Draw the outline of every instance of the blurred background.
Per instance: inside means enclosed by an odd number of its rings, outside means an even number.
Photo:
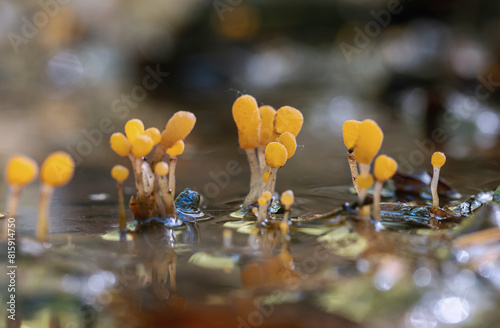
[[[231,104],[242,93],[253,94],[260,104],[295,106],[304,113],[305,123],[298,140],[300,150],[281,172],[280,189],[296,186],[312,187],[350,183],[340,126],[347,119],[375,118],[387,134],[381,152],[395,157],[403,171],[430,170],[430,154],[435,150],[444,150],[451,161],[443,175],[464,188],[479,178],[488,183],[498,175],[500,118],[498,89],[500,85],[500,2],[493,0],[470,1],[364,0],[253,1],[249,0],[150,0],[138,1],[56,0],[22,1],[0,0],[0,158],[2,165],[14,153],[23,152],[41,162],[49,151],[64,149],[75,158],[79,169],[102,170],[124,161],[110,150],[108,140],[112,132],[122,131],[126,120],[136,117],[142,119],[147,127],[155,126],[161,129],[176,110],[189,110],[196,114],[199,122],[187,140],[187,149],[179,169],[179,184],[203,190],[219,172],[224,171],[229,160],[236,160],[247,173],[246,157],[238,150],[237,133],[231,114]],[[242,191],[247,189],[248,174],[241,174],[236,179],[243,181]],[[480,175],[470,174],[472,162]]]

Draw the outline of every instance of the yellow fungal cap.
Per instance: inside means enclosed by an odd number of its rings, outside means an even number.
[[[295,153],[297,146],[296,140],[295,136],[291,133],[290,132],[286,132],[278,136],[277,141],[284,145],[287,150],[288,156],[287,160],[288,159],[292,157]]]
[[[385,181],[391,178],[396,172],[398,166],[396,161],[392,158],[388,156],[384,155],[380,155],[375,159],[374,168],[374,172],[375,178],[379,181]]]
[[[184,151],[185,146],[183,140],[178,140],[173,146],[167,149],[167,154],[171,157],[175,157],[183,153]]]
[[[267,204],[267,200],[262,197],[258,199],[258,203],[261,207],[262,206]]]
[[[186,138],[190,134],[193,129],[196,122],[196,118],[194,114],[190,112],[186,111],[178,111],[170,118],[162,134],[161,143],[167,148],[171,147],[178,141]]]
[[[154,145],[152,140],[148,135],[144,134],[142,134],[136,138],[132,144],[132,152],[133,156],[137,158],[141,158],[147,156],[151,151]]]
[[[281,196],[281,202],[284,206],[288,207],[292,205],[294,202],[294,194],[292,190],[288,190],[284,192],[283,192]]]
[[[161,138],[161,134],[159,130],[157,128],[153,127],[147,129],[143,132],[146,134],[152,139],[154,145],[156,145],[160,142]]]
[[[268,183],[269,179],[270,173],[269,171],[266,171],[263,176],[263,181],[264,183]]]
[[[349,149],[353,149],[355,145],[358,138],[358,129],[361,122],[356,120],[348,120],[343,123],[342,131],[343,133],[343,138],[345,146]]]
[[[9,159],[7,164],[5,173],[6,179],[9,185],[18,186],[23,186],[28,184],[32,182],[36,177],[38,173],[38,165],[34,160],[29,157],[22,155],[15,155]]]
[[[159,176],[163,176],[167,174],[168,174],[169,169],[169,165],[165,162],[161,161],[156,164],[154,170],[155,174]]]
[[[368,173],[364,173],[359,175],[357,180],[358,186],[362,189],[369,189],[373,184],[374,180],[372,175]]]
[[[130,143],[132,144],[138,136],[144,133],[144,126],[143,122],[139,119],[130,119],[125,125],[125,133]]]
[[[254,97],[248,95],[244,95],[237,98],[232,107],[232,114],[238,130],[239,143],[240,149],[254,149],[260,145],[261,119],[258,105]]]
[[[277,135],[274,129],[274,122],[276,111],[273,107],[267,105],[259,107],[259,111],[261,120],[260,139],[260,145],[264,146],[273,141],[277,139]]]
[[[124,166],[120,165],[116,165],[112,167],[111,173],[112,177],[116,180],[120,182],[122,182],[126,180],[128,178],[129,174],[129,169]]]
[[[266,146],[265,151],[265,159],[266,163],[269,167],[276,168],[282,167],[286,162],[288,156],[287,151],[285,146],[278,142],[271,142]]]
[[[73,158],[67,153],[63,151],[58,151],[51,154],[46,158],[41,167],[40,174],[40,178],[42,182],[53,187],[58,187],[67,184],[71,179],[73,177],[75,165]]]
[[[112,149],[120,156],[127,156],[130,152],[132,147],[126,136],[121,133],[113,133],[110,138],[110,144]]]
[[[431,159],[431,162],[434,167],[441,167],[445,164],[446,160],[446,157],[444,153],[440,152],[434,152]]]
[[[365,164],[370,164],[375,156],[378,152],[381,146],[383,139],[383,133],[379,126],[372,120],[368,119],[363,121],[359,124],[358,131],[358,138],[355,147],[354,155],[356,160],[360,163]]]
[[[274,124],[275,131],[279,134],[287,132],[292,133],[296,138],[300,131],[303,124],[303,117],[302,113],[298,110],[290,106],[282,106],[276,113]]]
[[[266,201],[270,201],[272,198],[272,194],[268,191],[266,191],[262,193],[261,198],[265,199]]]
[[[255,215],[257,215],[258,209],[259,208],[253,207],[252,209],[252,213]],[[253,234],[253,228],[251,233]],[[256,233],[258,230],[254,233],[256,234]]]

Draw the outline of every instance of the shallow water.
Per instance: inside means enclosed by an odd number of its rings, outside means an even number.
[[[464,328],[495,321],[498,317],[495,310],[500,286],[500,267],[496,264],[500,250],[497,243],[460,249],[451,247],[455,233],[450,230],[435,231],[424,226],[395,228],[387,221],[385,230],[376,231],[372,224],[347,217],[344,212],[326,219],[295,222],[291,228],[290,241],[284,240],[279,229],[261,230],[251,238],[253,222],[232,217],[231,213],[239,209],[241,198],[236,197],[218,204],[208,203],[203,210],[215,218],[173,230],[129,238],[125,243],[118,241],[116,199],[112,189],[103,185],[107,180],[96,178],[95,185],[82,183],[90,176],[94,178],[108,174],[102,170],[83,170],[74,178],[82,187],[56,199],[53,206],[50,243],[41,245],[30,238],[34,225],[23,217],[19,217],[18,286],[18,308],[24,327],[43,327],[59,321],[59,327],[160,327],[162,321],[180,327],[199,326],[202,322],[207,326],[255,327],[266,326],[309,327],[331,325],[346,327],[366,326],[433,327],[452,324]],[[293,207],[293,218],[324,213],[355,199],[347,186],[310,188],[296,191],[296,202]],[[478,217],[495,218],[499,209],[492,205],[482,205]],[[233,236],[230,246],[223,246],[222,233],[223,229],[230,229]]]
[[[290,240],[284,239],[278,227],[261,230],[251,235],[255,223],[230,216],[238,209],[248,189],[249,176],[245,156],[238,152],[234,142],[226,141],[219,147],[205,152],[203,142],[182,157],[178,169],[178,191],[188,186],[203,193],[203,210],[214,218],[197,224],[130,238],[124,243],[118,241],[118,212],[115,185],[110,177],[108,168],[80,168],[70,185],[56,191],[51,213],[50,242],[42,245],[33,240],[36,218],[37,190],[35,185],[26,190],[18,220],[18,298],[17,309],[24,327],[103,327],[162,327],[165,323],[180,327],[263,327],[358,327],[442,327],[446,326],[473,327],[496,322],[500,283],[499,248],[495,233],[486,244],[484,238],[463,238],[457,247],[453,241],[465,235],[497,226],[498,208],[493,205],[481,205],[472,219],[461,224],[452,223],[444,229],[428,224],[413,225],[399,218],[385,218],[385,228],[378,232],[373,225],[346,214],[342,207],[346,203],[352,203],[357,199],[349,190],[349,179],[343,146],[330,139],[318,139],[305,133],[296,155],[279,173],[277,189],[281,191],[292,188],[296,197],[291,217],[304,219],[295,222],[290,229]],[[460,200],[450,200],[454,205],[481,191],[493,191],[499,184],[495,156],[482,161],[450,161],[443,170],[443,175],[462,196]],[[386,148],[406,156],[408,152],[402,143],[393,142],[400,131],[386,133]],[[223,230],[232,230],[232,245],[223,245]],[[316,221],[312,215],[325,213],[336,209],[340,212]],[[130,180],[125,189],[127,199],[135,192]],[[237,171],[228,170],[228,163],[236,162]],[[430,202],[417,196],[421,203]],[[399,201],[396,197],[385,201]]]

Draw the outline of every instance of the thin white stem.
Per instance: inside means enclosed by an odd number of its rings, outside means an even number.
[[[144,187],[146,193],[150,193],[153,191],[154,181],[154,175],[151,169],[151,167],[147,161],[142,161],[141,168],[142,172],[142,176]]]
[[[160,194],[160,190],[159,183],[160,177],[156,175],[155,174],[154,193],[155,203],[161,218],[166,218],[167,215],[165,207],[162,199]]]
[[[161,196],[166,212],[166,217],[176,217],[174,203],[172,194],[168,187],[168,184],[166,176],[159,176],[158,182],[160,191],[161,191]]]
[[[373,201],[373,215],[375,220],[380,221],[381,219],[380,211],[381,193],[383,185],[383,183],[384,182],[376,180],[374,188]]]
[[[266,146],[264,146],[260,145],[259,147],[258,145],[257,151],[259,167],[259,170],[262,174],[266,166],[265,157],[265,150]]]
[[[267,219],[267,214],[268,202],[266,201],[267,202],[263,205],[259,205],[258,219],[258,223],[265,222]]]
[[[163,194],[168,194],[169,192],[168,182],[166,174],[162,176],[157,176],[158,186],[159,190],[163,196]]]
[[[152,171],[151,167],[147,161],[143,160],[141,166],[143,183],[146,197],[147,201],[148,211],[148,217],[154,216],[156,211],[156,202],[154,194],[155,176]]]
[[[349,152],[348,150],[347,155],[347,157],[351,173],[353,185],[355,189],[357,194],[359,195],[359,193],[360,189],[358,185],[357,180],[359,174],[357,165],[353,152]]]
[[[144,162],[142,158],[137,158],[133,157],[134,161],[133,162],[135,180],[137,191],[137,199],[138,203],[139,215],[140,219],[146,219],[148,215],[149,206],[148,205],[148,200],[147,196],[145,192],[143,179],[142,168],[142,163]]]
[[[251,187],[257,182],[260,175],[259,164],[256,156],[256,152],[255,148],[253,149],[247,149],[245,150],[247,155],[250,167],[251,172],[250,187]]]
[[[162,160],[166,153],[166,148],[164,145],[160,144],[158,144],[154,152],[151,166],[154,167],[155,164]]]
[[[270,192],[273,194],[275,192],[277,180],[277,171],[274,177],[274,178],[271,183]]]
[[[276,185],[275,181],[277,177],[277,172],[278,168],[270,168],[270,173],[268,181],[264,189],[264,191],[268,191],[272,194],[274,193],[275,183]]]
[[[290,212],[291,206],[285,206],[284,218],[283,221],[287,224],[288,224]]]
[[[169,177],[168,179],[170,192],[172,193],[172,197],[175,198],[175,191],[176,181],[175,174],[177,161],[177,157],[171,157],[169,163]]]
[[[17,216],[17,211],[19,200],[21,196],[22,191],[22,187],[12,185],[14,186],[10,186],[10,192],[7,207],[8,216],[13,217]]]
[[[359,163],[359,168],[360,174],[369,174],[370,168],[370,164],[365,164]]]
[[[367,195],[368,191],[367,189],[360,189],[359,198],[360,198],[359,211],[361,217],[364,218],[369,218],[370,216],[370,206],[368,205],[361,206],[364,202]],[[359,166],[360,174],[369,174],[370,168],[370,164],[365,164],[359,163]],[[361,198],[361,193],[363,193],[363,195]]]
[[[439,206],[438,186],[440,170],[440,167],[433,166],[433,175],[431,183],[431,190],[433,202],[433,208],[438,208]]]
[[[366,189],[361,188],[360,191],[358,198],[359,198],[358,203],[359,212],[359,216],[362,218],[369,218],[370,214],[369,209],[371,208],[368,206],[364,206],[363,204],[367,195],[368,190]]]
[[[145,194],[143,181],[142,180],[143,176],[142,175],[142,166],[143,160],[139,158],[134,157],[132,154],[129,154],[129,158],[131,161],[134,172],[135,181],[137,192],[137,196],[139,200],[145,198]]]
[[[37,226],[36,236],[39,241],[44,242],[47,240],[48,233],[49,229],[49,214],[51,199],[53,191],[53,187],[46,184],[42,184],[41,189],[38,217]]]
[[[119,208],[119,228],[120,232],[124,230],[126,227],[126,218],[124,200],[123,187],[123,183],[119,181],[117,181],[118,198]]]
[[[3,221],[3,225],[2,240],[6,241],[8,238],[8,218],[15,217],[17,216],[17,211],[19,200],[21,196],[22,192],[22,187],[12,185],[14,186],[10,186],[10,191],[7,206],[7,214],[4,218]]]
[[[360,192],[358,196],[359,207],[361,207],[363,204],[365,200],[367,193],[367,189],[362,188],[361,190],[360,188]]]
[[[260,172],[260,173],[257,180],[253,186],[252,184],[250,191],[245,198],[243,205],[243,209],[248,209],[248,206],[257,200],[265,189],[266,183],[263,182],[263,176],[265,172],[269,169],[266,165],[264,171]]]

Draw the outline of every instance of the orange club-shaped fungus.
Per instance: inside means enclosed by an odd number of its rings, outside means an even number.
[[[177,141],[185,139],[192,131],[194,127],[196,122],[196,118],[194,114],[190,112],[184,111],[178,111],[170,118],[162,134],[161,142],[167,149],[173,146]]]
[[[275,129],[276,133],[281,134],[288,132],[292,133],[296,137],[297,137],[302,127],[303,123],[303,116],[301,112],[297,109],[293,107],[289,106],[280,107],[276,113],[274,124]]]
[[[293,156],[297,147],[296,138],[302,127],[303,123],[303,114],[298,110],[290,106],[283,106],[276,111],[273,107],[267,105],[258,107],[257,102],[251,95],[243,95],[236,99],[233,105],[232,110],[233,118],[237,126],[240,147],[246,151],[251,171],[250,191],[246,197],[243,206],[244,210],[250,210],[250,204],[254,204],[264,191],[274,192],[276,181],[276,170],[285,163],[277,163],[275,159],[281,156],[277,154],[272,155],[273,150],[280,149],[278,154],[285,154],[285,161]]]
[[[152,127],[145,130],[144,133],[145,134],[149,136],[153,142],[153,146],[154,144],[156,146],[161,140],[161,132],[156,128]]]
[[[435,209],[439,207],[438,185],[439,181],[440,170],[443,165],[444,165],[446,161],[446,157],[444,153],[440,152],[434,152],[431,159],[431,163],[433,167],[433,175],[431,183],[431,190],[433,203],[432,206]]]
[[[38,173],[38,166],[36,162],[29,157],[22,155],[15,155],[8,160],[5,172],[5,178],[9,186],[9,193],[7,207],[8,217],[15,217],[17,213],[18,204],[24,187],[35,179]],[[8,233],[8,219],[4,218],[3,237],[6,241]]]
[[[131,159],[137,191],[137,199],[132,198],[129,205],[139,225],[149,218],[157,217],[177,219],[174,205],[175,183],[175,171],[177,158],[184,150],[184,139],[190,134],[196,122],[195,114],[185,111],[178,111],[169,119],[163,132],[153,127],[146,129],[140,119],[131,119],[125,125],[125,135],[121,133],[114,133],[110,139],[111,148],[119,155]],[[170,166],[161,160],[167,153],[170,158]]]
[[[126,227],[126,219],[124,199],[123,186],[123,182],[128,178],[129,174],[129,169],[121,165],[115,165],[111,171],[111,175],[117,182],[117,188],[119,208],[119,229],[121,233]]]
[[[136,139],[138,137],[144,133],[144,125],[142,121],[138,119],[130,119],[125,125],[125,133],[129,142],[132,144]]]
[[[36,177],[38,173],[38,164],[32,159],[23,155],[15,155],[9,159],[6,167],[5,174],[6,181],[8,182],[10,188],[9,199],[7,209],[9,216],[17,216],[17,210],[18,202],[22,192],[23,187],[32,182]]]
[[[361,122],[356,120],[349,120],[344,123],[342,129],[344,143],[347,149],[347,157],[351,173],[353,185],[357,193],[359,194],[359,187],[357,183],[357,178],[359,174],[354,153],[354,147],[358,138],[359,126]]]
[[[42,164],[40,171],[40,179],[42,183],[38,218],[36,235],[39,240],[43,242],[46,241],[48,235],[49,221],[49,212],[51,197],[55,188],[60,187],[68,183],[73,177],[75,165],[73,158],[65,152],[61,151],[57,151],[49,155]]]
[[[359,163],[360,173],[368,173],[370,170],[370,165],[376,155],[380,149],[383,139],[383,132],[374,120],[366,119],[359,124],[358,129],[358,136],[354,146],[354,155],[357,162]]]
[[[380,221],[381,218],[380,213],[380,209],[381,195],[383,184],[385,181],[393,177],[397,170],[397,162],[392,158],[388,156],[384,155],[380,155],[375,159],[374,168],[374,175],[376,180],[374,188],[373,199],[373,215],[375,220]]]
[[[288,224],[291,206],[293,205],[294,201],[294,194],[292,190],[288,190],[284,192],[283,192],[281,196],[280,200],[282,204],[285,208],[284,217],[284,223]]]
[[[287,152],[287,160],[291,158],[295,154],[297,147],[297,145],[295,137],[292,133],[288,132],[286,132],[282,134],[275,140],[280,143],[286,148]],[[271,185],[269,190],[275,191],[275,188],[277,180],[275,176],[273,181],[272,179]]]
[[[295,137],[292,133],[286,132],[278,136],[277,140],[276,138],[276,142],[284,146],[286,150],[286,160],[290,159],[294,155],[296,151],[297,145]],[[270,170],[264,172],[263,177],[263,181],[265,184],[269,184],[268,190],[272,190],[274,192],[275,187],[276,183],[276,178],[275,174],[270,182],[271,173],[273,167],[269,165],[266,160],[266,165],[269,166]],[[276,165],[283,160],[279,159],[279,155],[284,154],[282,150],[279,150],[276,155],[277,157],[273,159],[273,155],[270,153],[264,156],[270,156],[270,162],[274,165]],[[278,149],[283,149],[280,147],[276,147],[272,146],[272,148]]]
[[[196,117],[193,113],[186,111],[178,111],[171,117],[167,123],[165,128],[162,133],[160,142],[154,154],[153,159],[153,165],[160,161],[164,157],[166,153],[167,149],[173,147],[177,141],[185,139],[192,131],[196,123]]]
[[[142,158],[147,156],[150,153],[154,146],[154,142],[150,136],[146,134],[142,134],[142,135],[137,136],[131,144],[132,144],[132,155],[138,159],[142,159]]]
[[[359,195],[358,196],[359,210],[359,214],[361,218],[369,218],[370,214],[370,206],[364,204],[368,191],[372,186],[374,182],[373,176],[369,173],[361,173],[358,177],[358,185],[360,189]]]
[[[259,111],[261,119],[260,138],[260,144],[257,151],[258,154],[259,168],[262,172],[265,168],[265,156],[264,154],[265,148],[270,142],[275,141],[278,136],[274,129],[274,123],[276,111],[273,107],[266,105],[259,107]]]
[[[145,193],[142,175],[142,160],[135,157],[132,152],[132,145],[128,137],[121,133],[117,132],[111,135],[110,140],[110,145],[113,151],[120,156],[129,158],[134,172],[136,186],[138,198],[145,199]],[[151,139],[147,135],[143,137],[139,138],[139,135],[135,135],[134,131],[141,130],[139,126],[143,126],[141,121],[137,119],[133,119],[127,122],[126,127],[128,124],[128,133],[136,144],[135,153],[139,156],[139,146],[144,140]],[[140,213],[144,212],[145,210],[143,206],[139,206],[141,209]],[[142,205],[140,201],[138,205]]]
[[[291,133],[290,132],[286,132],[278,136],[276,141],[280,142],[286,148],[287,152],[287,159],[290,159],[295,153],[297,148],[297,144],[295,136]]]
[[[259,182],[260,168],[256,153],[256,149],[260,144],[261,122],[261,117],[257,102],[254,97],[248,95],[244,95],[237,98],[232,107],[232,114],[238,130],[238,135],[239,145],[241,149],[245,150],[249,162],[251,173],[251,178],[250,187]]]
[[[266,146],[265,153],[265,157],[266,165],[270,167],[269,173],[270,172],[267,184],[265,189],[268,191],[273,192],[272,188],[275,184],[274,180],[276,179],[277,172],[278,168],[282,167],[286,162],[288,158],[288,154],[287,150],[285,146],[279,142],[271,142]]]
[[[124,157],[129,155],[131,151],[132,147],[129,141],[125,135],[121,133],[117,132],[118,133],[113,133],[110,138],[110,145],[113,150],[116,153],[120,156]]]

